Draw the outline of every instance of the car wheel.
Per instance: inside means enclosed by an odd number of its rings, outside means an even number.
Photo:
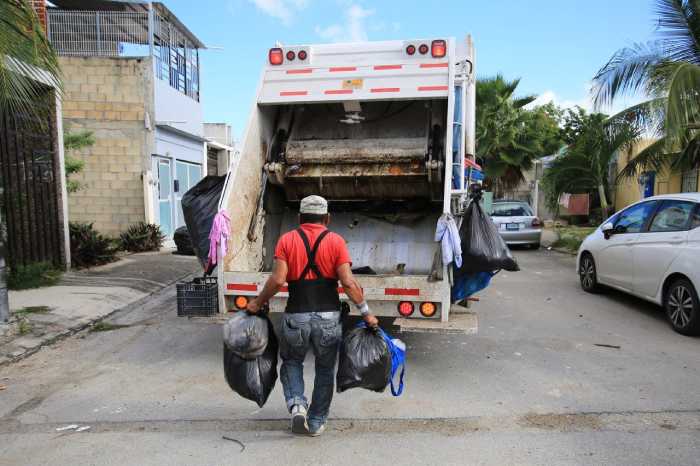
[[[696,335],[700,334],[700,302],[696,291],[692,284],[689,280],[683,278],[675,281],[669,288],[664,298],[664,307],[668,318],[674,330],[685,335]]]
[[[584,291],[591,293],[595,293],[600,291],[600,286],[598,283],[595,262],[592,255],[589,252],[581,256],[579,270],[579,274],[581,286]]]
[[[535,250],[539,250],[541,248],[541,244],[538,242],[539,243],[534,243],[530,245],[531,248]]]

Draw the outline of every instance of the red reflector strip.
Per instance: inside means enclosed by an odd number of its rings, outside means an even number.
[[[402,67],[402,65],[378,65],[373,67],[374,70],[386,70],[401,69]]]
[[[390,288],[386,288],[384,293],[385,295],[400,296],[420,296],[420,289],[412,289]]]
[[[227,290],[240,291],[252,291],[256,292],[258,288],[256,284],[238,284],[230,283],[228,284],[227,285]]]
[[[330,73],[331,72],[344,72],[355,71],[358,69],[355,67],[333,67],[329,68]]]
[[[417,91],[446,91],[448,90],[448,86],[419,86]]]
[[[369,90],[372,93],[380,93],[395,92],[399,92],[400,90],[400,88],[373,88]]]
[[[313,69],[309,68],[305,68],[307,69],[294,69],[288,70],[287,69],[286,74],[308,74],[313,72]]]
[[[338,90],[328,90],[324,91],[324,94],[328,95],[347,94],[352,94],[354,90],[350,89],[340,89]]]
[[[448,62],[443,62],[445,63],[426,63],[420,64],[420,68],[444,68],[448,67]]]
[[[280,96],[303,96],[308,95],[308,91],[282,91],[281,93],[280,91]]]

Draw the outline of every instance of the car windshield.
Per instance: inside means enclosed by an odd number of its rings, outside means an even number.
[[[533,215],[531,208],[527,204],[516,202],[506,202],[502,203],[493,203],[493,211],[491,215],[495,217],[506,217],[529,216]]]

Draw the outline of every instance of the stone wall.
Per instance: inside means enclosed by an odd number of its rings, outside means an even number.
[[[70,132],[89,130],[94,133],[95,144],[78,152],[72,151],[65,155],[82,159],[86,163],[81,173],[72,177],[83,185],[81,190],[69,195],[69,217],[71,221],[92,222],[99,231],[110,236],[116,236],[131,224],[145,220],[143,175],[150,159],[151,135],[146,129],[145,116],[152,102],[152,75],[150,59],[133,58],[61,57],[60,64],[64,74],[64,97],[63,106],[64,128]]]

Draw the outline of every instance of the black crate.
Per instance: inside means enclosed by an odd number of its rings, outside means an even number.
[[[197,278],[190,282],[176,284],[177,292],[177,316],[210,316],[218,314],[218,289],[216,277],[203,277]]]

